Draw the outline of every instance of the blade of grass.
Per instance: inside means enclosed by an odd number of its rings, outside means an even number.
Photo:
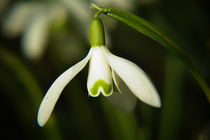
[[[34,76],[22,61],[22,60],[17,57],[16,55],[9,51],[8,51],[2,47],[0,47],[0,60],[1,64],[5,65],[14,75],[26,89],[26,90],[28,94],[24,96],[29,96],[29,98],[31,101],[32,105],[28,105],[33,107],[30,109],[37,113],[38,108],[39,103],[40,104],[42,98],[41,91],[37,82]],[[45,134],[47,139],[61,139],[61,136],[55,120],[55,118],[56,117],[52,116],[48,124],[43,130]],[[35,115],[34,116],[33,120],[35,123],[36,119],[36,115],[35,113],[31,113]]]
[[[174,140],[179,139],[180,133],[181,122],[182,102],[182,93],[183,77],[185,70],[183,64],[176,57],[172,56],[168,56],[166,59],[166,65],[165,70],[166,68],[165,77],[164,91],[163,98],[163,104],[160,117],[159,136],[159,140],[167,140],[169,139]]]

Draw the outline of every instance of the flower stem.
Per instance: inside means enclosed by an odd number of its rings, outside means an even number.
[[[93,3],[91,3],[91,7],[97,9],[99,11],[103,10],[102,9],[101,7]]]
[[[91,3],[91,7],[92,7],[98,10],[98,11],[94,16],[96,19],[100,14],[104,13],[105,14],[109,12],[111,10],[108,8],[101,7],[95,4]]]

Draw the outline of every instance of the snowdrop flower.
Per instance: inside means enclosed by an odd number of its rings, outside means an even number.
[[[11,37],[15,37],[19,35],[19,34],[23,34],[21,40],[22,51],[24,55],[28,58],[32,60],[39,60],[43,55],[46,49],[48,37],[50,32],[53,28],[60,27],[64,24],[67,18],[67,14],[62,5],[56,2],[47,3],[39,2],[22,2],[15,4],[6,17],[3,23],[3,33],[8,36]]]
[[[117,74],[128,87],[137,98],[146,103],[152,106],[156,107],[160,107],[161,105],[159,96],[155,88],[146,75],[138,66],[130,61],[112,54],[105,46],[103,24],[99,18],[94,18],[90,24],[89,33],[91,48],[89,52],[85,58],[67,70],[58,77],[51,86],[47,92],[41,104],[38,112],[38,116],[37,120],[39,125],[42,126],[46,123],[62,91],[67,84],[84,68],[89,60],[89,71],[87,83],[87,87],[89,95],[93,97],[97,97],[101,92],[105,96],[109,96],[113,94],[114,85],[119,92],[120,90],[120,86],[116,74]]]

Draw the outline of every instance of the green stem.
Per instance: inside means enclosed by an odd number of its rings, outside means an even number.
[[[183,75],[185,70],[183,65],[177,58],[173,56],[170,56],[166,58],[166,66],[164,90],[162,107],[161,114],[159,129],[159,140],[169,140],[167,139],[174,140],[179,139],[180,133],[181,116],[182,108],[182,95]]]
[[[93,3],[91,3],[91,7],[97,9],[98,11],[102,11],[100,10],[104,9],[99,6]]]

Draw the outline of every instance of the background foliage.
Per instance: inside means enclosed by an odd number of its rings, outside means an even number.
[[[134,140],[138,139],[149,140],[175,140],[179,139],[200,140],[210,139],[210,106],[205,96],[182,62],[169,52],[161,47],[158,43],[125,25],[105,16],[101,16],[106,28],[107,44],[113,53],[130,60],[139,65],[150,77],[154,84],[157,88],[161,97],[162,105],[160,109],[153,108],[139,101],[135,109],[131,113],[124,112],[112,105],[105,97],[93,98],[89,97],[86,86],[88,68],[82,71],[64,90],[55,108],[53,115],[48,123],[41,129],[36,122],[36,117],[39,105],[45,93],[55,79],[65,70],[80,60],[85,56],[89,48],[88,35],[88,28],[89,22],[95,11],[89,8],[89,4],[94,1],[84,0],[53,0],[49,1],[15,0],[0,0],[0,87],[1,91],[0,95],[1,113],[1,139],[11,139],[15,138],[26,139],[53,139],[57,140],[62,139],[111,139]],[[192,61],[197,66],[207,82],[210,86],[210,21],[209,10],[207,0],[184,0],[169,1],[167,0],[132,0],[128,1],[124,0],[99,0],[98,3],[102,5],[126,10],[150,21],[161,28],[175,39],[185,51]],[[20,11],[14,9],[19,7]]]

